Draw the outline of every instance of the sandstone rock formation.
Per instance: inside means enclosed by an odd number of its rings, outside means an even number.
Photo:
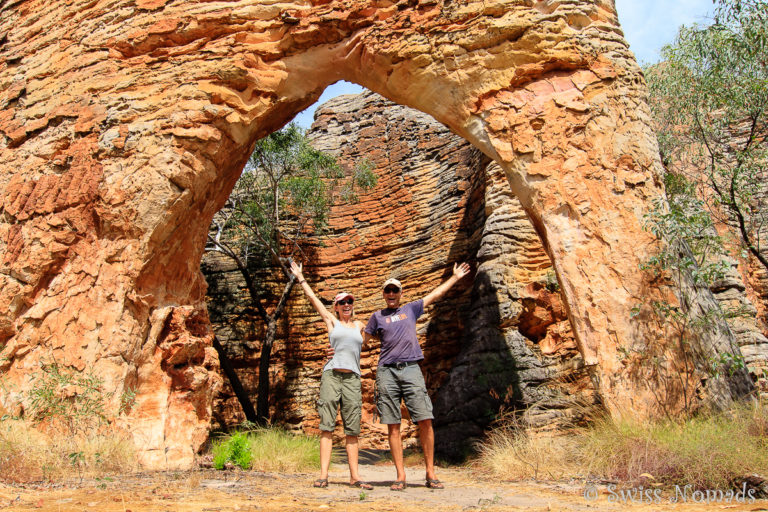
[[[623,38],[611,0],[556,1],[512,0],[456,2],[445,0],[363,2],[358,0],[282,3],[247,0],[179,3],[163,0],[29,3],[11,0],[0,7],[0,259],[0,335],[3,378],[15,391],[1,397],[6,408],[24,408],[23,390],[40,361],[52,357],[69,366],[94,369],[117,391],[137,389],[137,403],[128,416],[148,466],[188,466],[209,423],[212,392],[218,385],[202,308],[205,285],[198,267],[209,221],[228,196],[255,140],[276,129],[318,98],[325,86],[340,79],[354,81],[398,103],[426,112],[474,145],[499,164],[550,256],[563,292],[565,309],[586,365],[593,367],[601,399],[614,411],[644,410],[648,395],[644,380],[627,372],[619,357],[622,348],[641,344],[657,331],[631,321],[629,311],[650,290],[637,264],[655,250],[653,241],[640,225],[649,202],[660,196],[657,150],[649,125],[642,78]],[[722,404],[749,389],[742,374],[726,381],[712,380],[708,399]],[[703,354],[734,344],[722,332],[704,340]]]
[[[446,259],[445,241],[463,248],[457,258],[471,260],[477,270],[469,284],[471,292],[452,299],[449,308],[438,307],[428,311],[420,329],[427,359],[424,365],[435,407],[439,444],[444,456],[460,456],[502,408],[524,410],[522,425],[529,428],[555,430],[571,426],[599,412],[599,398],[576,346],[557,288],[551,264],[532,226],[507,186],[499,167],[471,149],[468,143],[428,116],[369,93],[335,98],[320,107],[309,135],[315,146],[334,154],[348,166],[368,157],[384,181],[395,185],[364,196],[362,202],[333,210],[329,235],[311,250],[310,271],[333,277],[345,276],[342,282],[319,279],[311,284],[329,301],[341,287],[359,293],[357,313],[364,319],[381,304],[376,280],[405,271],[392,261],[424,271],[433,265],[451,265]],[[313,433],[319,423],[314,407],[327,337],[314,312],[299,292],[281,335],[281,349],[273,361],[273,420]],[[203,259],[213,326],[252,394],[256,389],[261,330],[258,319],[249,314],[242,279],[233,264],[210,252]],[[754,317],[735,317],[731,325],[747,365],[758,375],[768,358],[766,339]],[[365,417],[363,443],[386,448],[385,432],[372,423],[373,380],[378,348],[373,346],[363,357]],[[712,288],[722,307],[755,309],[744,292],[746,286],[735,269]],[[237,426],[245,417],[227,385],[213,408],[219,426]],[[377,227],[389,214],[396,218],[409,217],[417,230],[385,232]],[[411,298],[428,293],[429,287],[416,280],[408,291]],[[277,292],[283,287],[270,274],[261,272],[260,279]],[[463,225],[455,231],[433,236],[439,225]],[[426,201],[421,183],[433,184],[430,193],[442,202]],[[459,323],[451,322],[447,311],[458,310]],[[393,204],[388,198],[393,194],[401,199]],[[416,433],[406,422],[402,430]],[[415,253],[412,259],[401,255]]]
[[[380,185],[357,203],[332,209],[329,231],[322,244],[311,248],[306,272],[314,289],[329,302],[339,290],[350,290],[357,296],[356,313],[364,320],[382,305],[380,285],[388,275],[403,280],[408,300],[425,296],[445,276],[453,261],[471,261],[476,272],[454,292],[426,313],[418,326],[425,353],[424,370],[434,405],[441,450],[450,457],[462,454],[469,438],[478,437],[504,404],[510,409],[529,409],[529,424],[550,429],[573,421],[575,405],[581,416],[597,403],[595,391],[580,357],[558,294],[547,289],[547,277],[553,275],[549,259],[517,200],[512,195],[499,168],[468,143],[425,114],[392,103],[370,92],[357,96],[342,96],[319,107],[310,135],[314,146],[334,154],[347,166],[367,158],[380,175]],[[314,433],[318,423],[315,404],[327,338],[324,328],[302,294],[295,294],[289,319],[284,322],[280,347],[273,359],[274,420]],[[257,387],[260,327],[240,295],[243,281],[230,263],[211,252],[204,257],[203,269],[209,282],[209,308],[216,333],[239,368],[238,373],[252,393]],[[373,387],[379,347],[373,345],[363,353],[364,424],[363,443],[386,448],[386,431],[373,421]],[[217,419],[222,425],[235,426],[245,418],[228,386],[215,407]],[[415,435],[414,426],[404,420],[403,431]]]

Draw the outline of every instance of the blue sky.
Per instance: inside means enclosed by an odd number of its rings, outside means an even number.
[[[662,46],[673,41],[681,24],[690,25],[694,23],[707,23],[714,9],[713,0],[615,0],[621,26],[633,52],[640,63],[654,63],[660,59],[660,51]],[[364,88],[348,82],[341,81],[326,88],[318,102],[295,117],[294,122],[307,129],[312,123],[315,109],[321,104],[338,95],[360,93]]]

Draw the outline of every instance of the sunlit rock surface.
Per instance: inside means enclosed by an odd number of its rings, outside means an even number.
[[[642,76],[623,38],[612,1],[472,1],[276,3],[242,0],[228,2],[149,0],[80,1],[7,1],[0,9],[0,335],[5,409],[22,409],[31,374],[47,359],[99,373],[117,396],[136,390],[137,402],[126,420],[141,426],[134,436],[145,463],[152,467],[189,466],[210,423],[212,395],[219,382],[203,311],[205,284],[199,269],[208,224],[227,197],[256,140],[278,128],[317,99],[326,86],[340,79],[356,82],[396,102],[426,112],[497,161],[540,237],[555,269],[574,336],[585,364],[592,368],[600,398],[613,413],[647,414],[654,406],[646,377],[628,370],[620,356],[625,349],[644,345],[659,334],[643,317],[630,320],[630,310],[643,298],[657,295],[637,266],[656,250],[652,236],[642,230],[642,217],[651,201],[660,196],[658,151],[649,124]],[[752,389],[743,372],[708,381],[702,399],[721,407]],[[713,352],[738,349],[727,332],[715,328],[702,338],[702,361]],[[192,344],[196,349],[171,350],[180,357],[169,365],[166,344]],[[424,286],[435,284],[442,278],[435,264]],[[402,229],[393,219],[381,229]],[[695,300],[704,313],[713,303]],[[445,234],[458,226],[444,225]]]

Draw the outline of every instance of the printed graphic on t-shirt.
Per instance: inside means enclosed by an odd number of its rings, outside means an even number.
[[[389,324],[390,323],[394,323],[403,320],[408,319],[407,314],[403,313],[397,315],[393,315],[385,317],[385,323]]]

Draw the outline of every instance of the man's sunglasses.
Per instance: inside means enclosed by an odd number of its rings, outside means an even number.
[[[384,289],[384,293],[399,293],[400,291],[400,289],[395,287],[387,287]]]
[[[354,303],[354,299],[344,299],[339,301],[335,304],[342,305],[351,305]]]

